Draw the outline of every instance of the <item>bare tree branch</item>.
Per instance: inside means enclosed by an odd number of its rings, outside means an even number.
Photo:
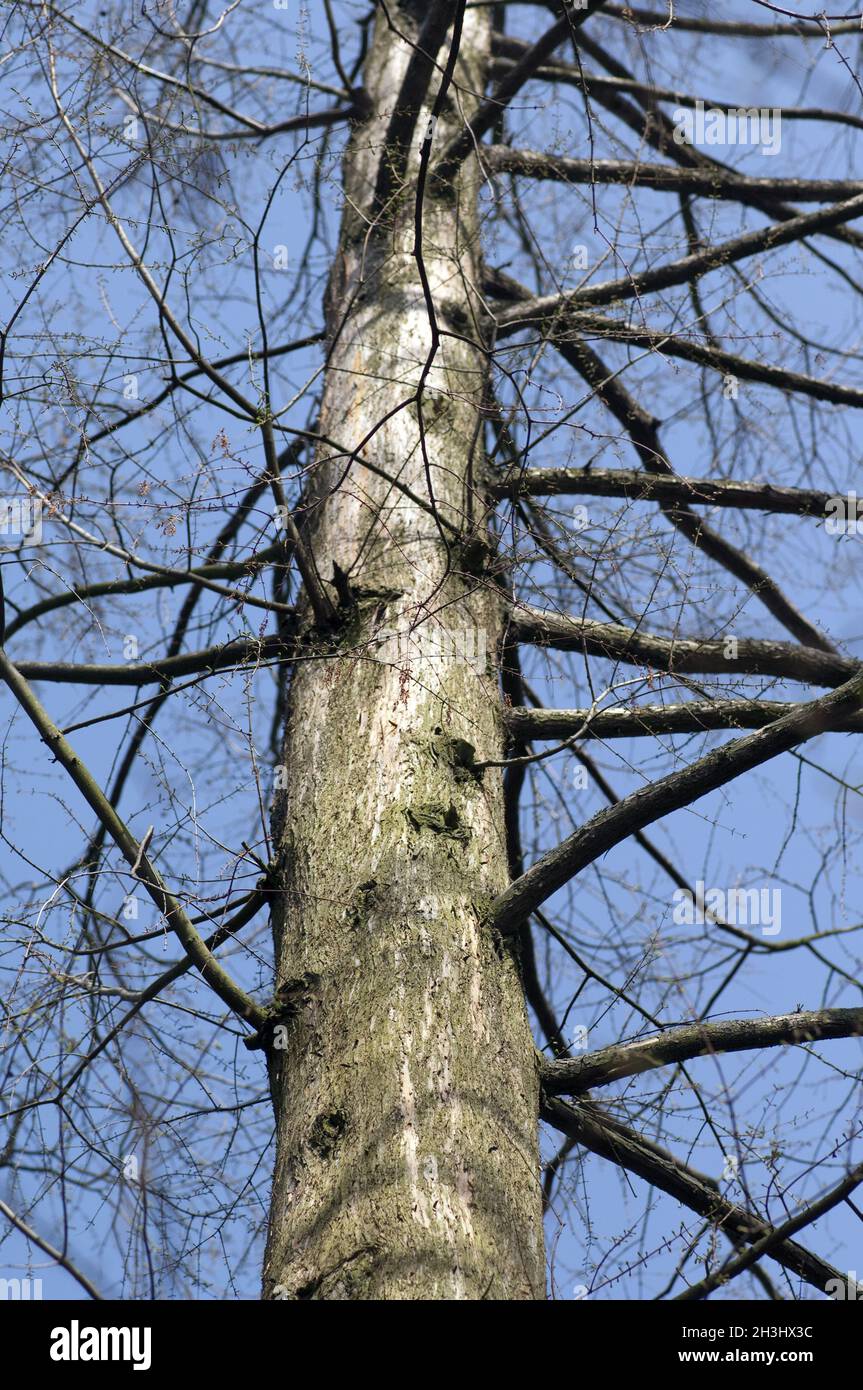
[[[773,676],[825,686],[838,686],[861,668],[857,661],[840,655],[790,643],[737,637],[730,633],[726,639],[669,638],[617,624],[553,613],[523,605],[513,610],[512,627],[516,640],[563,650],[574,651],[679,674],[720,674],[740,671],[758,675]]]
[[[542,1113],[543,1119],[580,1145],[635,1174],[715,1224],[731,1237],[752,1241],[774,1232],[768,1224],[720,1195],[712,1181],[693,1171],[590,1103],[571,1106],[557,1099],[546,1099]],[[844,1281],[838,1270],[820,1257],[789,1239],[781,1239],[770,1250],[771,1257],[816,1288],[826,1292],[834,1279]]]
[[[688,767],[636,791],[613,806],[602,810],[560,845],[547,852],[492,904],[489,922],[503,934],[515,930],[526,916],[590,863],[637,830],[713,791],[744,773],[824,732],[835,718],[858,712],[863,701],[863,672],[859,672],[838,689],[785,716],[764,728],[720,747]]]
[[[506,725],[515,737],[524,740],[566,740],[577,734],[580,739],[609,739],[680,734],[690,735],[710,731],[765,727],[785,715],[803,707],[799,704],[770,700],[718,699],[714,701],[690,701],[685,703],[643,704],[633,707],[616,706],[594,711],[588,708],[567,710],[546,708],[509,707],[504,714]],[[832,728],[834,732],[863,733],[863,713],[846,716]]]
[[[63,767],[102,823],[128,862],[207,983],[231,1010],[257,1028],[265,1021],[266,1014],[232,979],[207,948],[175,897],[170,893],[157,869],[127,828],[78,756],[51,720],[21,675],[0,648],[0,674],[54,756]]]
[[[829,1039],[863,1036],[863,1008],[803,1011],[774,1017],[689,1024],[667,1030],[656,1036],[602,1049],[595,1053],[546,1064],[543,1071],[543,1084],[547,1094],[575,1094],[631,1076],[698,1057],[783,1045],[795,1045]]]
[[[634,470],[617,469],[607,470],[531,467],[512,471],[511,475],[490,482],[489,491],[495,497],[590,495],[608,497],[622,497],[630,500],[758,510],[772,513],[822,518],[831,514],[831,505],[843,499],[835,493],[742,481],[652,474]]]

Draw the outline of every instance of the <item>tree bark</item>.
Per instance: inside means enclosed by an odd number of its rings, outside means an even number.
[[[310,617],[306,647],[292,678],[284,751],[286,788],[274,806],[274,828],[283,890],[274,917],[278,981],[290,1006],[269,1061],[277,1124],[277,1157],[264,1277],[264,1297],[344,1299],[527,1299],[545,1296],[538,1144],[539,1079],[515,955],[485,923],[489,906],[507,884],[501,779],[498,770],[472,771],[472,761],[500,758],[504,740],[496,661],[504,614],[499,590],[483,572],[484,546],[464,543],[483,483],[482,412],[487,387],[485,355],[463,327],[479,319],[474,287],[481,282],[476,166],[471,157],[449,189],[425,192],[421,255],[442,335],[425,378],[433,336],[414,246],[416,170],[449,45],[445,39],[412,139],[407,177],[373,228],[369,220],[392,109],[413,51],[379,9],[363,76],[371,113],[353,132],[345,161],[343,225],[327,298],[329,350],[320,433],[348,450],[322,449],[308,493],[308,541],[326,582],[339,565],[343,623],[332,638],[341,659],[332,661]],[[461,130],[483,88],[488,54],[488,10],[467,10],[454,84],[435,128],[434,146],[441,149]],[[388,9],[403,34],[416,38],[418,26],[406,6]],[[397,478],[414,496],[394,488],[375,469]],[[429,483],[441,524],[428,509]]]

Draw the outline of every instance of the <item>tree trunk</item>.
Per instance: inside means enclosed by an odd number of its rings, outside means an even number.
[[[473,770],[471,761],[502,757],[503,737],[496,665],[502,619],[499,589],[482,571],[486,548],[458,541],[483,519],[482,411],[486,397],[486,356],[457,333],[474,334],[480,266],[476,164],[472,158],[449,191],[426,190],[423,213],[423,258],[442,334],[418,407],[415,398],[433,338],[414,249],[415,187],[409,185],[373,231],[368,220],[390,114],[412,51],[379,8],[364,72],[371,114],[353,133],[344,165],[345,202],[340,244],[328,295],[328,358],[320,432],[347,450],[322,449],[311,486],[309,544],[326,581],[334,563],[349,577],[353,602],[336,637],[340,660],[329,659],[314,631],[292,680],[284,753],[286,789],[276,800],[274,823],[283,889],[274,919],[278,984],[289,1003],[278,1047],[269,1052],[277,1125],[277,1155],[264,1280],[265,1298],[420,1299],[543,1298],[544,1277],[537,1133],[538,1075],[515,957],[484,923],[485,908],[507,883],[501,780],[497,769]],[[433,135],[436,149],[462,128],[484,86],[489,34],[488,9],[467,10],[455,84]],[[438,517],[372,471],[371,463],[429,502],[426,461]],[[414,182],[430,108],[422,108],[408,167]],[[389,12],[405,35],[418,33],[406,6]],[[440,68],[432,74],[431,100],[441,84]]]

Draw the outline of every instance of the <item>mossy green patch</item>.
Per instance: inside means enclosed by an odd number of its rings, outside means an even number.
[[[481,781],[481,771],[475,767],[475,747],[465,739],[450,736],[441,732],[439,725],[433,732],[428,745],[433,760],[440,766],[451,769],[457,782],[464,784],[475,784]]]
[[[470,837],[470,830],[461,824],[458,812],[452,803],[447,806],[438,802],[431,802],[407,807],[406,814],[409,822],[416,831],[427,830],[455,841],[466,843]]]

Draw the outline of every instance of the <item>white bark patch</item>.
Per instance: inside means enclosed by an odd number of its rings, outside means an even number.
[[[428,1061],[428,1090],[444,1105],[449,1105],[453,1098],[452,1051],[453,1034],[451,1025],[447,1022],[438,1035],[436,1048],[430,1053]]]
[[[482,1000],[482,971],[479,936],[476,921],[468,911],[465,916],[465,931],[462,939],[465,953],[465,963],[470,972],[469,993],[469,1015],[475,1040],[488,1042],[490,1038],[488,1019]]]
[[[463,1228],[469,1239],[473,1239],[473,1227],[471,1213],[471,1209],[473,1201],[473,1180],[472,1175],[463,1160],[458,1160],[456,1167],[456,1191],[464,1216]]]
[[[451,1187],[440,1179],[437,1156],[429,1155],[423,1162],[423,1173],[429,1192],[433,1214],[442,1228],[446,1239],[453,1249],[455,1264],[454,1275],[460,1277],[457,1252],[462,1238],[473,1239],[473,1228],[469,1201],[464,1198],[470,1191],[470,1185],[464,1183],[464,1175],[457,1176],[455,1187]]]
[[[408,1033],[403,1040],[403,1052],[401,1074],[402,1146],[411,1201],[411,1216],[417,1223],[428,1229],[431,1223],[426,1197],[420,1185],[419,1162],[419,1138],[416,1126],[416,1114],[415,1093],[410,1073],[409,1056],[412,1049],[412,1037]]]

